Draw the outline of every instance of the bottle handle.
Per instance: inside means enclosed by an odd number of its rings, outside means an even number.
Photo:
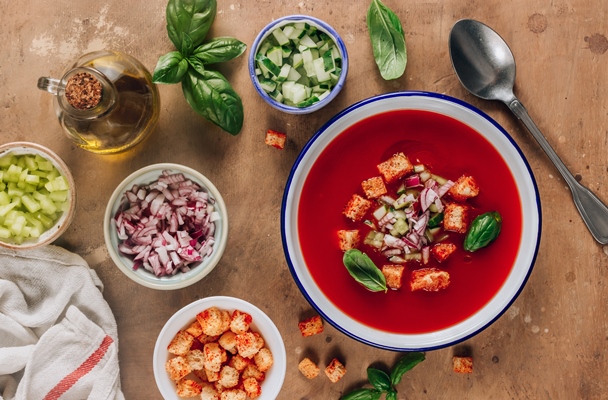
[[[38,89],[49,92],[50,93],[56,95],[58,95],[61,83],[60,79],[56,79],[48,77],[39,77],[37,85]]]

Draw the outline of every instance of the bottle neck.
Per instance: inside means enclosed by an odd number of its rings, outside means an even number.
[[[73,118],[83,120],[99,118],[111,111],[116,102],[116,90],[112,82],[102,73],[96,69],[85,67],[77,67],[67,71],[60,80],[47,77],[41,77],[38,81],[38,88],[56,95],[58,103],[62,110]]]

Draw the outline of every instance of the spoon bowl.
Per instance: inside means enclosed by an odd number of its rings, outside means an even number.
[[[592,192],[577,181],[562,161],[530,117],[526,109],[512,92],[515,81],[515,61],[512,53],[506,42],[493,30],[481,22],[469,19],[464,19],[456,22],[451,31],[449,39],[449,47],[452,64],[458,78],[464,87],[474,95],[487,100],[499,100],[505,103],[516,116],[521,120],[556,167],[568,185],[572,193],[574,202],[583,220],[596,241],[602,244],[608,244],[608,207]]]

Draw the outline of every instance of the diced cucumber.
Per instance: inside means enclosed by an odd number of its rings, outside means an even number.
[[[301,107],[307,107],[328,97],[331,91],[338,81],[341,73],[341,61],[340,54],[334,41],[330,36],[316,27],[305,22],[288,23],[280,28],[274,29],[271,33],[260,45],[256,54],[256,75],[261,88],[272,98],[287,105]],[[21,182],[14,179],[14,174],[21,173],[23,169],[30,169],[31,162],[22,162],[20,171],[16,171],[7,177],[0,176],[0,180],[7,182]],[[26,184],[34,184],[35,177],[32,181]],[[46,209],[41,202],[41,210]]]
[[[289,44],[289,39],[285,34],[281,28],[276,28],[272,33],[279,45],[282,46]]]

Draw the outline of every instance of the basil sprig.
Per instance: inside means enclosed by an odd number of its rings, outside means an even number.
[[[386,395],[385,400],[397,400],[397,391],[395,387],[400,382],[403,375],[425,359],[425,354],[420,352],[413,352],[407,354],[399,360],[390,372],[390,375],[383,371],[375,368],[368,368],[367,373],[368,379],[373,388],[362,388],[354,390],[340,398],[340,400],[378,400],[384,392]]]
[[[344,253],[343,260],[344,265],[350,274],[356,281],[364,286],[369,290],[373,292],[377,292],[382,291],[387,292],[386,279],[382,273],[368,256],[357,249],[350,249]]]
[[[382,76],[385,80],[391,80],[396,79],[402,76],[405,70],[407,62],[407,53],[404,32],[400,21],[396,14],[379,0],[372,0],[367,13],[367,24],[372,46],[374,58]]]
[[[177,49],[160,57],[153,73],[153,79],[155,83],[173,84],[181,82],[184,95],[188,103],[196,112],[232,135],[238,134],[242,128],[244,116],[242,101],[230,84],[220,72],[207,70],[207,65],[228,61],[241,55],[246,49],[246,45],[237,39],[229,37],[218,37],[203,43],[217,13],[217,0],[169,0],[166,11],[168,37]]]
[[[497,211],[492,211],[480,215],[474,219],[465,238],[464,245],[464,249],[468,251],[473,252],[488,245],[497,238],[501,230],[502,218]]]

